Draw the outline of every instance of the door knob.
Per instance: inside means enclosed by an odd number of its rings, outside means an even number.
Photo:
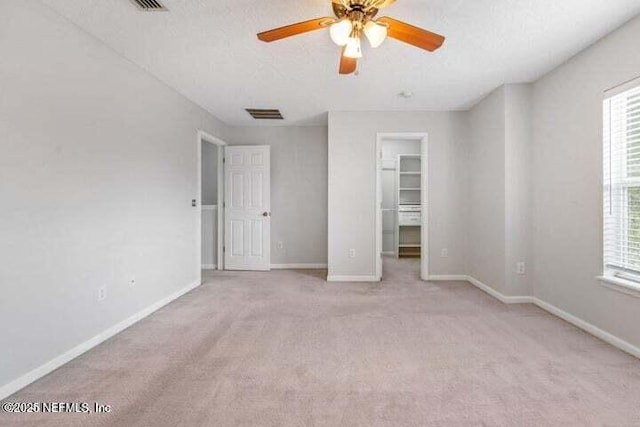
[[[262,216],[267,217],[269,216],[269,213],[267,212],[263,212]]]

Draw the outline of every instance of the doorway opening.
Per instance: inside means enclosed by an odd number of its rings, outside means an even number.
[[[223,246],[224,226],[224,172],[223,163],[225,142],[204,132],[199,131],[197,140],[198,164],[198,184],[200,201],[198,205],[199,243],[198,269],[200,279],[203,270],[224,270]]]
[[[425,281],[428,275],[428,135],[424,133],[382,133],[377,135],[376,152],[377,156],[376,185],[377,189],[376,206],[376,222],[377,276],[382,281],[386,267],[393,270],[406,270],[402,273],[413,272]]]

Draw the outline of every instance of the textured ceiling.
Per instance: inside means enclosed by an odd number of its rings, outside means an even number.
[[[258,41],[254,34],[271,28],[317,17],[331,15],[330,0],[162,0],[170,12],[139,12],[130,0],[40,0],[230,125],[257,125],[243,108],[279,108],[287,120],[280,124],[302,124],[325,123],[327,111],[465,110],[500,84],[533,81],[640,12],[640,0],[399,0],[382,13],[444,35],[448,38],[441,50],[429,53],[389,39],[377,50],[365,46],[357,77],[337,75],[339,51],[324,30],[268,44]],[[408,100],[397,95],[404,90],[415,95]]]

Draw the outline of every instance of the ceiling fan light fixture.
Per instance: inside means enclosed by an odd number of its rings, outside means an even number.
[[[361,42],[359,37],[350,37],[345,47],[344,56],[348,58],[357,59],[362,58],[361,46]]]
[[[373,21],[368,21],[364,27],[364,32],[370,44],[373,48],[377,48],[384,42],[387,37],[388,29],[386,25],[380,24]]]
[[[349,39],[353,29],[353,23],[348,19],[343,19],[336,22],[331,25],[329,30],[331,39],[335,44],[339,46],[343,46],[347,45]]]

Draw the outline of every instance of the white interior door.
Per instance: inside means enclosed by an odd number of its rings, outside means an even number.
[[[227,146],[225,150],[225,247],[224,251],[225,269],[232,270],[270,270],[270,226],[271,222],[270,199],[270,146]]]

